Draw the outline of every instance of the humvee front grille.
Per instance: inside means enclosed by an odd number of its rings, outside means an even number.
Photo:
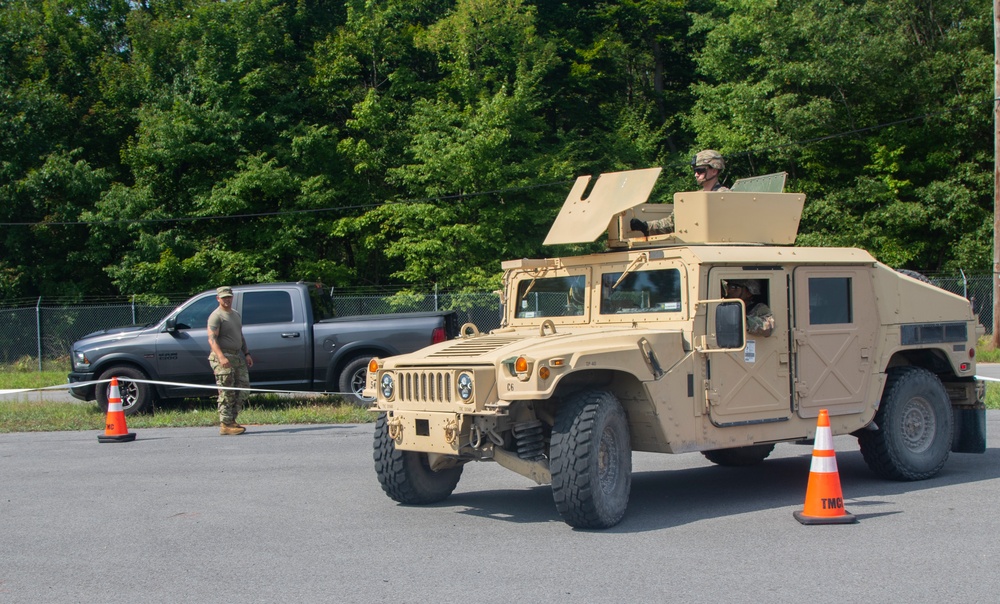
[[[398,373],[399,391],[400,400],[410,402],[446,403],[451,403],[454,398],[452,373],[448,371],[424,370],[407,370]]]

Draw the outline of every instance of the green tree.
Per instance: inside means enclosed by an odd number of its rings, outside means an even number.
[[[690,122],[701,143],[729,153],[732,170],[746,174],[785,170],[793,176],[791,187],[809,193],[800,243],[811,245],[859,245],[892,266],[936,270],[985,269],[987,238],[967,241],[969,233],[981,233],[991,205],[986,177],[991,156],[990,119],[991,23],[988,6],[965,0],[947,0],[930,5],[910,0],[847,2],[833,0],[763,3],[746,0],[725,0],[696,18],[696,30],[705,31],[706,43],[696,60],[704,79],[693,88],[697,98]],[[885,127],[904,118],[920,118]]]

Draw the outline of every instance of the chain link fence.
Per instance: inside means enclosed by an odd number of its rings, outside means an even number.
[[[114,327],[154,324],[166,317],[185,297],[166,305],[144,304],[136,301],[117,303],[66,305],[60,304],[48,305],[42,298],[32,307],[0,308],[0,366],[14,366],[23,370],[41,369],[43,362],[65,360],[65,366],[69,367],[68,357],[72,343],[93,332]],[[338,316],[349,316],[393,313],[454,310],[458,312],[460,325],[470,321],[483,331],[494,329],[500,325],[500,307],[498,294],[492,293],[432,293],[424,295],[398,292],[393,294],[335,294],[332,298]]]
[[[175,308],[184,298],[167,305],[142,304],[137,301],[88,305],[47,305],[42,298],[33,307],[0,308],[0,365],[28,369],[41,368],[44,361],[55,361],[67,359],[71,344],[82,337],[99,330],[117,326],[153,324],[161,320]],[[484,333],[500,326],[501,313],[498,294],[492,292],[470,293],[440,293],[416,294],[408,292],[382,293],[334,292],[332,298],[338,316],[370,315],[397,312],[458,310],[460,324],[472,322]],[[926,275],[935,285],[969,299],[987,333],[992,333],[993,318],[992,281],[990,275],[939,275]]]

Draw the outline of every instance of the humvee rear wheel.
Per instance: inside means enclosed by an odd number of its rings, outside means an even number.
[[[755,445],[735,448],[704,451],[702,453],[708,460],[720,466],[737,467],[745,467],[759,464],[770,455],[774,448],[773,444]]]
[[[397,450],[388,433],[388,423],[386,414],[382,412],[377,419],[374,438],[374,451],[373,455],[377,476],[383,490],[390,498],[402,504],[417,505],[434,503],[445,499],[454,491],[462,474],[463,466],[458,466],[439,471],[432,470],[424,453]]]
[[[567,400],[558,412],[552,434],[550,450],[553,497],[558,511],[567,523],[577,528],[608,528],[620,522],[626,510],[631,486],[631,447],[627,417],[619,402],[613,394],[601,391],[579,393]]]
[[[948,458],[952,443],[953,417],[947,392],[937,376],[923,368],[905,367],[891,370],[886,383],[880,407],[873,419],[878,429],[861,431],[858,436],[861,452],[869,468],[876,474],[886,479],[906,481],[922,480],[936,475]]]

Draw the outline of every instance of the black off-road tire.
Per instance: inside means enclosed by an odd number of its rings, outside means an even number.
[[[417,452],[397,450],[388,433],[388,423],[386,413],[378,415],[375,428],[373,457],[377,476],[383,490],[390,498],[402,504],[413,505],[431,504],[446,499],[455,489],[460,479],[463,469],[461,465],[436,472],[430,468],[426,454]]]
[[[878,430],[864,430],[858,433],[859,446],[864,459],[871,470],[880,477],[891,480],[910,481],[927,479],[937,474],[948,458],[953,438],[953,415],[946,389],[936,375],[925,369],[916,367],[902,367],[890,371],[879,408],[874,418]]]
[[[119,380],[119,393],[122,401],[123,411],[126,416],[152,412],[156,398],[155,390],[151,384]],[[104,371],[98,379],[103,380],[109,380],[113,377],[148,380],[148,376],[137,367],[124,366],[114,366]],[[110,388],[110,382],[96,385],[95,394],[98,405],[102,412],[107,413]]]
[[[550,464],[554,502],[564,521],[577,528],[599,529],[611,527],[620,522],[626,511],[630,492],[632,468],[630,436],[627,417],[617,398],[612,393],[601,391],[588,391],[575,394],[559,409],[552,432]]]
[[[374,399],[366,399],[361,395],[366,383],[367,375],[367,368],[371,357],[357,357],[348,362],[345,366],[339,377],[339,392],[341,392],[344,400],[350,404],[360,407],[369,407]]]
[[[744,467],[756,465],[762,462],[770,455],[774,448],[774,444],[766,444],[762,445],[756,445],[734,448],[703,451],[702,453],[708,460],[717,465],[729,467]]]

